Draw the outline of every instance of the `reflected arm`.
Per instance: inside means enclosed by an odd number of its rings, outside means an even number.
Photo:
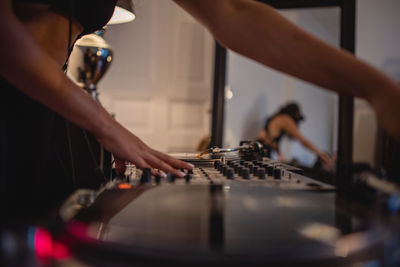
[[[283,130],[287,132],[291,137],[297,140],[304,146],[313,152],[327,164],[330,166],[334,165],[333,161],[327,155],[321,151],[305,137],[302,135],[294,121],[290,117],[286,116],[282,118],[282,122]]]

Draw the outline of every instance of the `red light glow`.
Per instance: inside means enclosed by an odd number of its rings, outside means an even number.
[[[66,246],[60,243],[55,241],[53,247],[53,258],[56,259],[61,260],[66,259],[70,257],[70,252]]]
[[[66,246],[56,241],[54,241],[49,231],[43,228],[38,228],[35,232],[34,239],[34,249],[36,254],[38,258],[42,260],[46,260],[51,258],[59,260],[65,259],[70,257],[70,253]]]
[[[51,258],[53,253],[53,242],[52,238],[50,234],[46,229],[42,228],[37,228],[37,229],[34,236],[34,249],[37,256],[42,259],[49,258]]]

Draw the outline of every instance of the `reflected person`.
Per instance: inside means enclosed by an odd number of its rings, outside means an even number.
[[[301,133],[298,126],[300,122],[304,121],[304,117],[298,104],[294,102],[291,102],[281,107],[279,111],[274,114],[267,119],[264,127],[258,135],[257,140],[261,142],[267,150],[270,157],[272,151],[275,151],[278,155],[280,161],[285,161],[285,159],[280,152],[279,147],[282,137],[286,135],[300,142],[304,146],[316,154],[318,158],[320,158],[325,165],[333,168],[334,164],[331,158],[320,150],[305,137]]]

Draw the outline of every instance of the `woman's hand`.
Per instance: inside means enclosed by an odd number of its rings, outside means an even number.
[[[25,26],[14,14],[11,0],[0,1],[0,50],[0,56],[2,60],[0,67],[0,76],[5,79],[28,96],[56,112],[71,122],[93,133],[103,146],[118,157],[131,162],[140,168],[155,168],[168,173],[172,173],[180,177],[184,175],[178,168],[193,169],[193,165],[180,161],[150,148],[134,135],[124,128],[111,117],[106,110],[102,107],[80,88],[64,75],[61,69],[61,63],[56,60],[57,56],[50,51],[46,50],[39,41],[42,37],[41,32],[37,33],[30,28]],[[68,20],[49,10],[52,19],[45,22],[45,31],[50,22],[59,23],[67,28]],[[63,51],[67,51],[68,45],[67,37],[65,41],[56,39],[63,44]],[[37,67],[40,61],[40,68]]]
[[[154,150],[149,147],[136,136],[131,133],[117,122],[112,119],[109,126],[104,129],[97,137],[98,141],[109,151],[113,153],[118,158],[131,162],[139,168],[152,168],[154,173],[154,169],[160,170],[166,173],[171,173],[183,178],[185,174],[178,169],[192,169],[194,165],[176,159],[158,151]]]
[[[323,166],[323,168],[329,171],[334,171],[335,169],[335,164],[334,160],[333,160],[327,155],[323,153],[321,153],[318,155],[320,159],[321,158]]]

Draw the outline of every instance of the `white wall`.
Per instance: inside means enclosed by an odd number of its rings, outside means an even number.
[[[300,131],[318,147],[323,150],[331,153],[335,152],[336,144],[336,131],[331,130],[335,127],[337,97],[331,93],[283,74],[278,73],[255,62],[230,51],[228,55],[229,61],[227,70],[228,74],[227,83],[232,89],[234,97],[226,102],[224,146],[237,146],[240,140],[247,139],[254,140],[265,122],[266,117],[276,112],[279,106],[290,100],[296,100],[301,106],[306,117],[306,121],[300,126]],[[288,11],[281,12],[297,24],[332,44],[337,45],[339,36],[339,10],[335,8],[314,10]],[[287,159],[296,158],[305,165],[313,165],[315,158],[313,154],[296,142],[284,141],[281,147],[282,152]]]
[[[359,0],[357,3],[357,22],[356,45],[356,53],[358,57],[368,62],[400,82],[400,4],[400,0]],[[358,162],[367,162],[374,166],[375,154],[375,144],[377,125],[375,114],[367,102],[357,99],[355,103],[354,147],[353,161]]]
[[[136,8],[136,20],[126,24],[109,26],[104,37],[114,49],[114,59],[108,72],[98,85],[101,103],[111,112],[115,114],[117,120],[152,147],[166,152],[193,151],[201,138],[210,134],[210,109],[213,73],[214,45],[213,40],[206,30],[189,15],[171,1],[155,0],[134,0]]]

